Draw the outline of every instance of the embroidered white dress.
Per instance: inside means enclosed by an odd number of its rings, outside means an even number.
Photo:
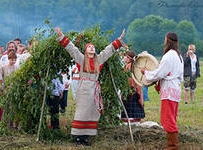
[[[97,73],[92,73],[84,72],[83,68],[84,64],[84,54],[82,54],[76,46],[70,41],[66,44],[68,45],[63,45],[67,51],[75,61],[77,63],[80,65],[80,69],[79,74],[80,79],[78,83],[78,85],[75,102],[76,102],[76,107],[74,119],[72,124],[71,133],[73,135],[96,135],[97,133],[98,122],[100,117],[100,114],[98,110],[98,102],[95,101],[95,96],[99,96],[101,91],[97,91],[98,85],[98,80],[99,74]],[[114,47],[113,42],[109,45],[102,51],[97,55],[98,59],[98,62],[99,66],[100,66],[112,56],[116,49]],[[57,39],[59,41],[63,41],[64,37],[65,36],[62,36]],[[117,47],[121,47],[121,45]],[[67,39],[64,40],[67,41]]]

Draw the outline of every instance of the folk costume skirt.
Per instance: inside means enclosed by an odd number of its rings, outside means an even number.
[[[100,117],[100,112],[99,112],[95,103],[95,91],[97,83],[93,80],[80,80],[78,86],[78,88],[76,96],[76,109],[73,124],[72,122],[71,134],[74,135],[97,135],[98,122]]]

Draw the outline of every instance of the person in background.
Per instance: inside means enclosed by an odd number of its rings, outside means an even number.
[[[0,66],[3,66],[8,64],[8,54],[11,52],[9,51],[13,51],[15,54],[17,51],[17,46],[14,41],[9,41],[7,44],[6,50],[0,60]]]
[[[4,52],[4,46],[2,44],[0,47],[0,59],[3,54]],[[3,112],[3,110],[0,106],[0,122],[2,120]],[[3,91],[0,90],[0,96],[1,96]]]
[[[16,51],[17,55],[21,55],[23,51],[23,48],[26,46],[22,44],[18,44],[17,47],[17,53]]]
[[[65,88],[62,82],[59,78],[58,76],[57,78],[52,80],[51,95],[48,95],[47,102],[48,107],[49,105],[49,110],[51,118],[51,126],[50,124],[49,128],[54,129],[60,129],[59,120],[59,108],[60,102],[63,96],[63,92]]]
[[[31,55],[30,53],[30,49],[26,46],[24,48],[23,46],[22,53],[19,58],[19,66],[20,66],[25,63],[26,59],[27,61]]]
[[[145,69],[147,68],[142,68],[141,71],[145,76],[147,81],[154,82],[159,81],[159,85],[160,87],[155,89],[159,89],[160,96],[161,102],[161,107],[160,118],[163,128],[167,133],[167,150],[178,150],[178,127],[177,123],[178,107],[178,103],[180,102],[181,96],[181,83],[183,80],[183,71],[184,63],[178,47],[178,36],[176,33],[172,32],[168,32],[165,36],[165,38],[163,54],[161,61],[157,69],[156,69],[152,71]]]
[[[141,119],[145,117],[144,106],[143,95],[142,91],[142,87],[137,84],[136,83],[132,77],[129,77],[127,80],[131,89],[131,90],[127,97],[127,100],[124,100],[124,105],[128,115],[130,123],[132,124],[136,124],[140,123]],[[123,60],[125,64],[124,69],[125,72],[130,71],[128,72],[132,72],[133,58],[137,56],[136,55],[133,51],[127,51],[123,59]],[[126,125],[128,122],[128,120],[124,112],[121,112],[121,119]]]
[[[35,39],[30,39],[27,44],[27,46],[29,49],[30,50],[35,51],[36,45],[37,47],[38,41]]]
[[[143,97],[144,101],[149,101],[148,92],[148,86],[143,86],[142,89],[143,93]]]
[[[1,45],[0,48],[0,59],[1,57],[4,53],[4,46]]]
[[[15,42],[17,46],[20,44],[22,44],[22,42],[20,38],[15,38],[13,41]]]
[[[188,96],[190,93],[190,98],[191,102],[194,102],[195,93],[197,81],[197,78],[200,77],[200,72],[199,59],[197,55],[195,54],[196,50],[196,48],[194,44],[190,44],[188,47],[188,51],[186,53],[183,58],[184,62],[184,98],[185,104],[188,104]]]
[[[7,64],[3,66],[1,66],[0,71],[0,80],[1,90],[1,94],[5,93],[6,91],[6,86],[4,82],[5,78],[10,75],[10,74],[14,72],[18,69],[16,65],[15,67],[16,59],[17,61],[17,56],[15,52],[14,51],[10,51],[8,54],[8,64]],[[18,128],[18,123],[16,122],[14,122],[10,120],[9,123],[9,127],[16,128]],[[3,109],[1,107],[0,119],[1,117],[0,121],[2,119],[3,113]],[[8,111],[10,111],[9,109]]]
[[[97,130],[100,117],[103,106],[101,95],[100,85],[98,80],[99,74],[103,66],[103,63],[108,60],[108,58],[112,56],[116,50],[120,48],[124,43],[122,40],[125,34],[125,29],[119,38],[115,40],[97,55],[96,53],[95,46],[91,43],[86,43],[84,50],[84,54],[82,54],[76,46],[63,34],[59,28],[56,28],[56,32],[58,35],[57,41],[63,46],[75,61],[78,66],[79,73],[80,79],[78,85],[77,93],[75,103],[76,101],[76,108],[71,130],[71,134],[73,137],[73,139],[76,144],[89,145],[89,136],[93,136],[97,135]]]
[[[61,75],[62,75],[63,83],[65,88],[63,92],[63,96],[61,100],[60,101],[60,109],[61,107],[60,111],[61,113],[65,113],[66,111],[67,104],[68,98],[68,92],[70,88],[70,80],[68,78],[66,73],[64,72],[62,72]]]
[[[10,51],[8,55],[8,64],[1,67],[0,74],[1,72],[0,76],[0,80],[3,81],[5,77],[9,76],[11,73],[17,70],[17,67],[15,65],[17,57],[16,53],[14,51]]]
[[[23,50],[25,46],[26,45],[24,45],[20,43],[20,44],[17,45],[17,52],[16,50],[17,58],[16,65],[19,66],[20,66],[20,60]]]
[[[79,74],[78,67],[75,65],[73,65],[72,70],[72,90],[73,98],[75,101],[78,84],[78,82],[80,78],[79,79]]]

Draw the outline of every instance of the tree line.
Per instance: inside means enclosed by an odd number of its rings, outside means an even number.
[[[135,51],[139,53],[145,50],[152,54],[156,56],[160,56],[162,55],[164,39],[165,35],[168,31],[176,32],[178,34],[179,38],[179,49],[181,50],[182,54],[186,52],[189,44],[193,43],[196,45],[197,49],[197,54],[201,55],[202,57],[203,53],[203,41],[199,39],[198,33],[197,30],[194,25],[191,21],[183,20],[179,22],[175,22],[174,20],[165,19],[165,18],[159,16],[149,15],[142,19],[136,19],[129,25],[126,36],[128,43],[130,43],[132,48],[134,48],[134,52]]]
[[[166,31],[170,30],[177,31],[180,36],[180,47],[181,51],[185,51],[187,43],[195,43],[197,46],[197,53],[202,57],[202,50],[203,28],[201,27],[203,23],[203,6],[201,0],[190,0],[186,1],[182,0],[177,1],[175,0],[150,0],[146,1],[138,0],[76,0],[57,0],[53,1],[49,0],[34,1],[30,0],[22,1],[24,0],[0,0],[0,12],[1,16],[0,25],[1,30],[0,35],[0,45],[4,44],[9,40],[19,37],[25,42],[33,35],[35,28],[44,27],[43,21],[48,18],[55,26],[60,26],[65,32],[74,30],[75,31],[81,32],[84,28],[100,24],[103,31],[111,30],[115,31],[113,39],[119,35],[123,28],[125,28],[129,31],[126,37],[127,40],[133,49],[140,51],[141,49],[148,50],[153,52],[163,47],[161,40],[163,39]],[[142,29],[146,28],[143,33],[140,26],[139,27],[140,18],[144,23]],[[155,22],[148,22],[148,26],[146,21],[151,18],[151,14],[154,16]],[[138,35],[138,28],[140,28],[142,34]],[[139,44],[130,41],[139,41],[143,41]],[[131,30],[134,23],[136,31]],[[144,46],[144,40],[147,43],[149,47]],[[139,37],[138,39],[131,39],[134,37]],[[152,54],[159,54],[158,51]],[[160,27],[156,29],[156,25]]]

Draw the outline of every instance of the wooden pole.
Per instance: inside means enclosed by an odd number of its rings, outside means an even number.
[[[38,128],[37,137],[36,141],[39,141],[40,132],[41,128],[42,121],[44,110],[45,102],[46,100],[47,86],[48,83],[46,81],[44,91],[43,101],[41,109],[40,120]],[[50,64],[49,63],[46,75],[46,80],[48,77],[50,68]]]
[[[132,143],[135,150],[135,144],[133,136],[131,127],[128,115],[122,100],[119,94],[118,93],[114,80],[112,72],[110,67],[109,67],[111,79],[114,87],[115,92],[116,92],[122,107],[126,116],[128,121],[128,125],[131,138]]]

